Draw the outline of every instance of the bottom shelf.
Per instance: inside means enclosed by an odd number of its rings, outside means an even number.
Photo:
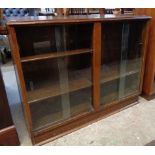
[[[60,122],[78,115],[82,114],[86,112],[92,111],[91,94],[90,88],[86,88],[88,89],[85,89],[71,93],[70,93],[68,97],[68,94],[64,94],[64,95],[46,99],[47,100],[40,101],[36,103],[38,104],[30,104],[30,110],[31,108],[33,127],[33,131],[39,130],[47,127],[56,123],[60,123]]]
[[[35,132],[32,134],[33,138],[33,144],[40,145],[42,145],[50,141],[63,136],[76,130],[82,127],[89,125],[95,121],[97,121],[101,119],[105,118],[111,115],[117,113],[115,112],[120,112],[120,111],[125,109],[138,103],[138,94],[131,96],[124,99],[109,107],[103,108],[102,108],[98,111],[94,111],[90,113],[88,113],[84,115],[83,116],[73,120],[66,122],[65,122],[59,126],[58,126],[54,128],[49,128],[45,130],[43,130],[39,132]]]

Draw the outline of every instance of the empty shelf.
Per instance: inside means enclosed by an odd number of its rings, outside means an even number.
[[[62,57],[75,55],[79,54],[90,53],[94,50],[87,48],[85,49],[81,49],[66,51],[53,52],[49,53],[36,55],[23,57],[21,58],[21,62],[27,62],[36,61],[48,59],[57,58]]]

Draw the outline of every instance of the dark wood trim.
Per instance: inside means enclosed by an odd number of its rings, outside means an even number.
[[[101,23],[96,23],[94,24],[93,35],[93,101],[94,109],[97,110],[99,109],[100,103],[100,78],[101,78],[100,74],[101,70]]]
[[[47,16],[41,17],[25,17],[19,18],[21,17],[13,18],[7,18],[7,25],[12,25],[16,26],[20,25],[21,26],[38,25],[44,25],[57,24],[74,23],[80,23],[78,22],[84,23],[101,22],[106,22],[119,21],[123,21],[146,20],[150,19],[152,17],[146,16],[141,16],[125,15],[121,15],[115,16],[117,15],[111,15],[110,19],[108,16],[92,15],[74,15],[72,16],[57,16],[53,17],[51,16],[45,17]]]
[[[9,36],[10,41],[12,50],[12,54],[14,63],[15,64],[17,69],[16,71],[17,71],[20,84],[22,97],[24,106],[24,110],[25,114],[28,127],[29,134],[31,134],[32,126],[32,122],[29,104],[28,105],[27,95],[26,88],[23,75],[22,68],[20,60],[19,62],[20,58],[19,49],[17,41],[15,29],[13,27],[9,26],[8,25],[8,30],[10,35]]]
[[[20,144],[19,141],[15,126],[13,125],[11,126],[10,126],[1,130],[0,131],[0,146],[16,146]]]
[[[138,103],[138,95],[135,96],[131,97],[130,97],[121,101],[114,105],[109,106],[103,109],[96,112],[92,112],[82,117],[79,117],[76,121],[72,121],[67,123],[64,123],[61,127],[61,129],[59,126],[50,130],[49,130],[45,132],[41,132],[38,134],[34,134],[33,137],[33,144],[36,145],[42,145],[50,141],[58,138],[65,135],[65,134],[70,133],[88,125],[89,125],[104,118],[116,113],[125,109]]]

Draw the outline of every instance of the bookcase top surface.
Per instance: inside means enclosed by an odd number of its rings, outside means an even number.
[[[140,15],[142,16],[130,15],[75,15],[73,16],[37,16],[19,17],[13,17],[7,18],[7,22],[6,20],[7,25],[13,26],[14,25],[32,25],[49,24],[54,24],[71,23],[79,23],[88,22],[100,22],[117,21],[122,21],[139,20],[148,20],[152,18],[150,16]]]

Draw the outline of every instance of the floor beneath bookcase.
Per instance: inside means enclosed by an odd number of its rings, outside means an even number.
[[[118,145],[145,145],[155,139],[155,99],[150,101],[141,98],[138,104],[120,112],[90,125],[79,130],[48,143],[46,145],[50,146],[61,145]],[[24,118],[19,95],[15,78],[15,73],[14,75],[13,66],[3,70],[4,79],[6,83],[7,93],[13,117],[17,130],[21,144],[22,145],[31,145],[30,139],[27,132]],[[11,76],[13,78],[10,78],[10,74]]]

